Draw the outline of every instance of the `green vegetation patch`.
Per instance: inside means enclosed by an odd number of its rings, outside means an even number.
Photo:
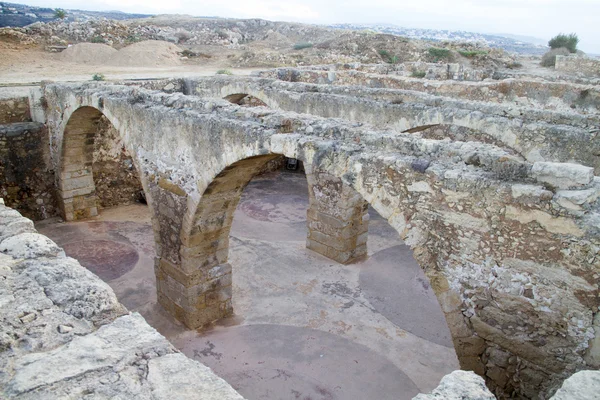
[[[301,50],[314,47],[313,46],[313,44],[308,42],[305,42],[301,43],[296,43],[293,47],[294,50]]]

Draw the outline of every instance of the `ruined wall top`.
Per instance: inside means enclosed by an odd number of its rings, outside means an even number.
[[[6,206],[0,204],[0,371],[0,397],[20,399],[42,398],[46,399],[79,398],[90,395],[106,398],[198,399],[243,400],[241,396],[207,367],[181,354],[137,313],[130,313],[120,304],[111,288],[72,258],[65,256],[64,251],[48,238],[36,232],[32,222]]]

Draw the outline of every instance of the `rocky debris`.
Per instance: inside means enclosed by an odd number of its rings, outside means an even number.
[[[600,394],[600,371],[581,371],[574,374],[564,382],[562,386],[550,400],[595,400],[599,398]]]
[[[73,259],[65,256],[63,251],[49,239],[35,232],[32,223],[0,202],[0,371],[0,397],[8,399],[51,399],[92,397],[99,398],[208,399],[239,400],[243,398],[208,368],[186,357],[178,351],[137,313],[130,313],[120,304],[111,288]]]
[[[496,398],[489,390],[486,386],[483,378],[470,371],[457,370],[443,377],[438,387],[429,394],[420,394],[413,398],[413,400],[495,400]]]
[[[471,371],[457,370],[443,377],[439,386],[429,394],[420,394],[413,398],[413,400],[496,400],[496,398],[485,385],[485,380]],[[574,374],[563,382],[562,387],[549,400],[596,400],[600,391],[600,371],[587,370],[578,372]]]
[[[328,63],[344,63],[353,62],[394,64],[417,61],[434,61],[427,51],[435,44],[418,40],[410,40],[399,36],[360,31],[339,30],[322,26],[251,19],[244,20],[197,18],[182,16],[157,16],[152,18],[125,20],[94,19],[71,21],[36,22],[19,29],[19,35],[24,35],[33,42],[46,45],[49,50],[58,50],[68,43],[90,42],[107,44],[118,49],[130,44],[147,40],[160,40],[183,46],[191,55],[198,54],[204,55],[206,47],[219,47],[228,49],[226,65],[237,67],[253,67],[283,65],[295,66]],[[490,69],[515,63],[514,59],[502,50],[485,48],[478,49],[480,56],[472,58],[460,57],[458,52],[452,50],[452,60],[469,68]],[[441,70],[451,59],[443,59]],[[474,73],[477,77],[489,74]]]

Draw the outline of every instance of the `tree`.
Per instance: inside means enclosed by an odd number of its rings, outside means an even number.
[[[562,33],[561,33],[549,40],[548,44],[551,49],[567,48],[570,53],[577,53],[577,47],[579,40],[577,34],[573,33],[567,35]]]
[[[62,9],[55,9],[54,13],[54,17],[62,20],[66,18],[66,11]]]

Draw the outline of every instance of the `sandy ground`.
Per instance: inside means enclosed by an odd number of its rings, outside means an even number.
[[[307,196],[306,178],[301,173],[277,172],[254,179],[246,189],[235,216],[231,233],[230,262],[233,267],[233,296],[235,315],[206,331],[188,330],[176,321],[157,304],[153,268],[153,235],[147,208],[141,204],[103,210],[98,218],[89,221],[72,223],[49,220],[37,224],[39,230],[50,237],[112,286],[119,298],[130,310],[138,311],[177,347],[187,355],[209,366],[250,400],[267,399],[360,400],[367,399],[410,399],[418,393],[432,390],[444,375],[459,367],[443,315],[423,273],[413,259],[411,250],[401,242],[396,232],[377,213],[371,212],[368,244],[370,257],[365,262],[344,266],[305,249]]]
[[[31,84],[36,84],[44,80],[61,81],[84,81],[91,80],[94,74],[101,73],[105,75],[106,80],[135,79],[177,77],[204,76],[214,75],[220,69],[229,69],[234,75],[248,75],[256,69],[237,69],[224,67],[218,60],[205,61],[199,60],[190,61],[181,66],[157,68],[123,67],[69,63],[59,60],[59,54],[35,49],[22,49],[18,50],[0,47],[0,85]]]

